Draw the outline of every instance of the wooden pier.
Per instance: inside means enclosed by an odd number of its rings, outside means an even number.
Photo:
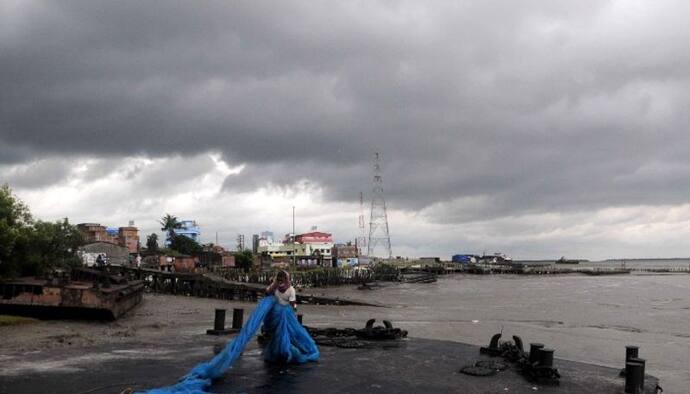
[[[143,280],[146,292],[219,299],[255,302],[264,296],[265,286],[261,284],[251,283],[243,283],[231,281],[212,273],[174,273],[151,269],[111,265],[106,268],[109,272],[119,274],[128,278]],[[381,306],[377,304],[338,298],[321,297],[307,294],[298,293],[297,298],[299,304]]]

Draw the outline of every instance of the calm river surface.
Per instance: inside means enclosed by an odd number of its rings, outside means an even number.
[[[690,393],[690,274],[597,276],[571,275],[549,276],[474,276],[457,274],[443,277],[433,284],[392,284],[379,290],[361,291],[351,288],[328,289],[328,294],[379,302],[389,308],[318,308],[305,310],[305,324],[359,327],[368,317],[391,320],[395,326],[407,329],[413,337],[446,339],[475,344],[487,344],[492,334],[503,331],[505,339],[519,334],[525,343],[540,342],[556,349],[556,357],[622,368],[624,364],[625,345],[640,346],[640,357],[647,359],[647,371],[659,377],[666,393]]]

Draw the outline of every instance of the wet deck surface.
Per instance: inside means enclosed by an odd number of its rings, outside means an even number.
[[[440,393],[451,392],[474,393],[622,393],[624,381],[616,369],[556,359],[555,366],[562,376],[559,387],[529,383],[512,368],[488,377],[473,377],[458,372],[461,367],[481,359],[491,358],[479,355],[478,347],[461,343],[419,339],[408,339],[399,346],[386,348],[375,346],[365,349],[345,349],[321,346],[322,357],[318,363],[281,368],[264,363],[260,349],[254,342],[227,374],[213,385],[211,392],[218,393],[391,393]],[[0,354],[0,393],[18,394],[43,392],[58,393],[119,393],[128,386],[138,390],[172,384],[196,364],[213,356],[212,347],[225,339],[200,335],[194,342],[149,346],[133,346],[103,347],[96,349],[65,349],[25,354]],[[657,380],[647,376],[647,392],[652,393]]]

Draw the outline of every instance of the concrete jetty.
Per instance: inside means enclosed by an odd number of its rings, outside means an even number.
[[[479,347],[462,343],[414,338],[399,342],[397,346],[373,346],[357,349],[347,349],[320,346],[322,356],[319,362],[302,365],[278,366],[266,364],[262,359],[261,348],[254,341],[224,377],[214,383],[211,393],[359,393],[367,392],[390,393],[445,393],[450,392],[473,393],[531,393],[538,392],[568,394],[573,393],[623,393],[624,379],[618,376],[620,369],[558,359],[554,363],[561,376],[559,385],[539,384],[528,381],[511,367],[492,376],[483,377],[466,375],[459,372],[462,367],[479,360],[497,360],[479,353]],[[145,343],[82,349],[59,349],[23,354],[5,354],[0,369],[0,393],[17,394],[43,392],[49,387],[51,393],[121,393],[129,389],[140,390],[173,384],[199,362],[209,360],[213,355],[213,348],[228,341],[228,337],[215,337],[202,334],[190,341],[151,345]],[[653,393],[658,382],[653,376],[645,376],[645,393]],[[622,348],[622,360],[626,354]]]

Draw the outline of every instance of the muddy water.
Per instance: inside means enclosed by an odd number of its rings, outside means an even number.
[[[352,287],[309,290],[316,295],[328,295],[381,303],[388,307],[326,306],[303,305],[299,308],[306,324],[315,326],[362,327],[368,318],[387,319],[416,337],[446,339],[475,344],[487,344],[491,335],[503,329],[504,336],[520,335],[525,342],[542,342],[555,349],[557,357],[617,367],[623,367],[624,345],[640,345],[640,356],[648,360],[648,371],[660,377],[666,393],[685,393],[690,391],[690,275],[632,275],[601,277],[577,276],[476,276],[454,275],[442,278],[435,284],[387,284],[380,290],[360,291]],[[142,305],[116,322],[104,323],[64,321],[48,321],[12,327],[0,327],[0,371],[0,376],[15,373],[28,373],[39,368],[56,368],[54,364],[39,365],[22,363],[24,353],[40,351],[50,355],[68,347],[95,349],[99,344],[144,343],[165,349],[180,340],[202,339],[207,328],[212,328],[214,308],[240,307],[246,309],[245,320],[255,304],[195,298],[146,294]]]
[[[455,275],[442,278],[435,284],[402,284],[364,293],[353,288],[333,290],[332,294],[355,298],[369,297],[391,308],[319,308],[314,316],[305,315],[305,323],[324,324],[330,321],[334,325],[359,324],[368,317],[386,318],[409,331],[411,336],[430,338],[443,338],[475,344],[487,344],[492,334],[503,331],[505,337],[520,335],[525,343],[540,342],[556,349],[557,357],[622,368],[626,345],[640,346],[640,357],[647,359],[647,371],[661,378],[664,389],[671,393],[690,392],[690,275],[633,275],[593,277],[572,275],[558,276],[475,276]]]

